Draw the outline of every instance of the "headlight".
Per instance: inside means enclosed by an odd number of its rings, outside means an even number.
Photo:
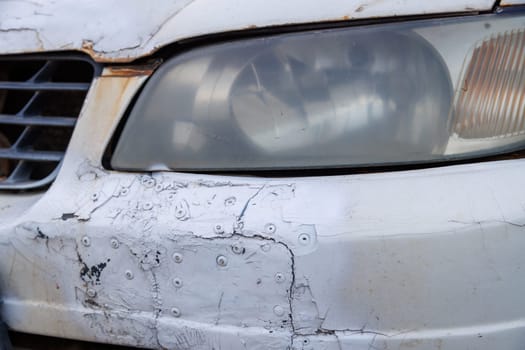
[[[131,112],[113,154],[111,164],[115,169],[142,170],[223,170],[278,169],[399,164],[470,158],[506,152],[525,146],[525,77],[524,73],[525,51],[524,17],[516,15],[488,15],[441,20],[431,20],[305,32],[230,42],[196,49],[178,56],[165,63],[148,82]]]

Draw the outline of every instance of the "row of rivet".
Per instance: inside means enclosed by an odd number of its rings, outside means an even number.
[[[275,307],[274,305],[273,311],[276,316],[281,317],[285,314],[285,310],[282,306],[278,305],[276,305]],[[172,309],[171,307],[171,312],[174,317],[179,317],[181,316],[181,312],[179,308],[175,307],[173,307]]]

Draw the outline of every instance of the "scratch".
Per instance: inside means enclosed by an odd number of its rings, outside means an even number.
[[[525,227],[525,224],[521,224],[506,220],[488,220],[470,221],[450,220],[448,222],[455,223],[471,225],[479,225],[493,223],[501,223],[506,224],[517,227]]]
[[[377,348],[374,345],[377,335],[378,334],[375,334],[372,339],[370,343],[369,344],[368,350],[375,349]]]
[[[253,256],[257,254],[257,252],[253,252],[244,258],[246,259],[244,260],[248,260],[252,258]]]
[[[0,32],[22,32],[27,31],[36,32],[37,30],[33,28],[23,27],[18,27],[16,28],[0,28]]]
[[[145,41],[143,46],[146,46],[159,32],[163,27],[163,26],[180,13],[197,0],[191,0],[188,2],[183,6],[175,11],[159,24],[157,28],[149,34],[149,38]]]
[[[238,223],[242,223],[244,216],[249,205],[252,200],[266,187],[266,183],[258,189],[251,197],[249,197],[244,206],[241,212],[237,218],[237,221]]]
[[[218,308],[218,314],[215,323],[215,325],[218,325],[221,317],[221,307],[224,294],[224,291],[222,291],[220,296],[217,308]]]
[[[9,277],[12,277],[12,273],[13,273],[14,266],[16,259],[17,254],[17,250],[14,250],[14,254],[12,256],[10,268],[9,275],[8,273]]]
[[[338,347],[339,350],[343,350],[341,342],[339,337],[337,333],[335,332],[334,331],[334,335],[336,339]]]
[[[34,33],[37,40],[38,41],[39,49],[42,50],[44,49],[44,45],[42,40],[40,36],[40,32],[36,29],[34,28],[22,27],[19,27],[15,28],[0,28],[0,32],[6,32],[4,33],[13,32],[32,32]]]

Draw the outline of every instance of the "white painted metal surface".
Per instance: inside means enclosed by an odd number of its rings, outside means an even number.
[[[10,327],[22,331],[118,344],[171,349],[463,349],[521,349],[525,343],[525,264],[524,159],[398,172],[328,177],[275,179],[196,175],[173,173],[140,174],[111,172],[101,166],[102,153],[125,109],[151,71],[116,72],[109,67],[93,85],[76,128],[59,177],[47,192],[14,199],[13,195],[0,194],[0,284],[5,304],[1,314]],[[109,11],[98,18],[99,24],[76,21],[72,30],[57,31],[67,21],[29,22],[57,3],[4,2],[0,5],[29,15],[18,20],[18,30],[0,30],[0,49],[7,52],[39,50],[35,32],[37,27],[43,50],[81,48],[83,40],[94,44],[89,51],[101,60],[129,59],[182,37],[236,28],[255,22],[259,25],[337,18],[358,4],[352,1],[317,12],[307,6],[297,6],[298,15],[282,14],[284,4],[276,5],[273,15],[255,1],[253,13],[237,19],[236,11],[247,11],[242,2],[229,2],[229,17],[212,16],[216,4],[196,0],[154,30],[147,26],[166,15],[167,11],[151,12],[151,22],[138,20],[146,8],[133,17],[119,18]],[[362,10],[347,13],[366,16],[416,13],[415,2],[404,1],[381,12],[367,12],[387,2],[371,2]],[[457,5],[483,7],[487,2],[420,3],[420,11],[462,10]],[[1,10],[0,28],[15,28],[16,14]],[[215,21],[195,21],[202,4]],[[119,36],[124,22],[136,17],[137,27]],[[59,3],[65,8],[82,6],[97,12],[94,5]],[[115,22],[101,38],[100,31],[111,18]],[[58,8],[51,16],[64,19],[66,11]]]
[[[2,0],[0,4],[0,53],[16,53],[42,51],[81,50],[101,61],[128,61],[148,54],[167,44],[187,38],[221,32],[277,25],[370,18],[455,12],[487,11],[492,8],[495,0],[453,0],[431,1],[409,0],[351,0],[347,1],[331,0],[323,1],[283,0],[176,0],[157,2],[134,0],[123,3],[117,0],[76,2],[68,0],[49,1],[45,0],[24,1],[20,0]]]
[[[466,349],[519,349],[525,342],[525,277],[521,272],[525,267],[524,211],[523,160],[484,163],[405,172],[312,178],[264,179],[167,173],[147,174],[126,174],[103,170],[100,163],[102,151],[125,107],[146,76],[116,77],[108,69],[92,88],[59,177],[43,197],[15,219],[0,219],[0,278],[5,299],[3,315],[10,327],[23,331],[104,342],[168,349],[284,349],[290,346],[297,349]]]

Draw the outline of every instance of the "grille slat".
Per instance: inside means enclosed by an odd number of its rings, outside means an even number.
[[[88,91],[90,84],[88,83],[66,83],[48,82],[44,83],[34,82],[10,82],[0,81],[0,89],[7,90],[19,90],[42,91]]]
[[[68,127],[73,127],[76,122],[76,118],[69,117],[51,116],[26,116],[22,117],[10,115],[0,114],[0,124],[18,125],[35,126],[45,126]]]
[[[28,190],[48,185],[53,181],[57,174],[86,95],[94,77],[100,74],[101,66],[94,63],[86,57],[65,55],[25,55],[23,56],[0,56],[0,189],[17,190]]]
[[[63,152],[55,151],[43,151],[27,150],[5,149],[0,149],[0,158],[14,160],[22,160],[42,162],[59,162],[63,156]]]

